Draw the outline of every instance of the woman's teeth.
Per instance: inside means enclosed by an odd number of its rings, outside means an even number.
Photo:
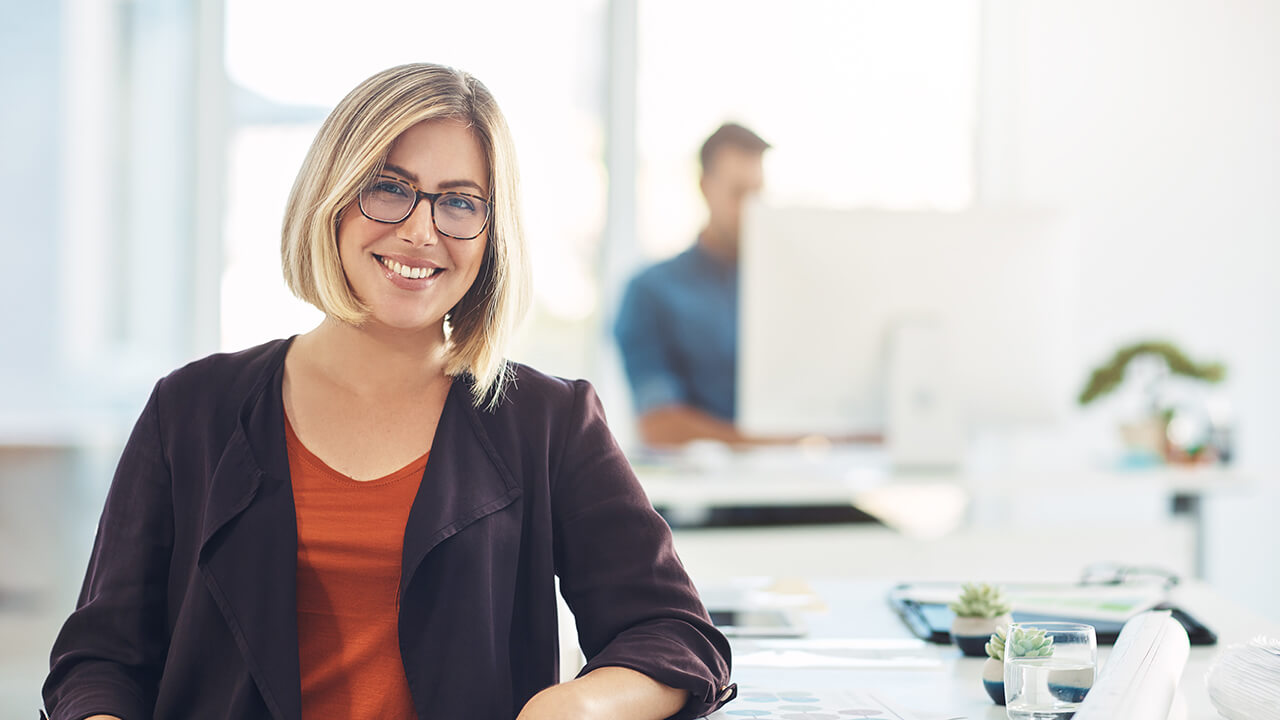
[[[381,263],[396,273],[405,278],[412,279],[419,279],[431,276],[438,272],[439,268],[425,268],[427,267],[414,268],[407,266],[388,258],[378,256]]]

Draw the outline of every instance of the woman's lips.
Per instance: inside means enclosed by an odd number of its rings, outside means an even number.
[[[446,271],[442,268],[427,261],[420,261],[416,264],[406,258],[402,261],[394,258],[374,254],[375,258],[380,265],[386,278],[398,287],[405,289],[414,290],[422,289],[429,286]]]

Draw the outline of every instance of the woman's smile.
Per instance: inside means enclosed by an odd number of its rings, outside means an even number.
[[[385,277],[399,288],[410,290],[420,290],[431,286],[446,270],[430,260],[409,258],[402,256],[381,255],[374,253],[373,257],[382,267]]]
[[[459,239],[438,231],[434,214],[448,211],[433,209],[434,199],[418,203],[403,220],[394,223],[370,219],[356,202],[344,214],[338,229],[339,252],[350,287],[371,312],[370,320],[388,327],[409,331],[441,326],[446,315],[459,303],[476,279],[482,264],[488,239],[486,230],[471,239]],[[485,154],[471,129],[459,120],[445,119],[421,122],[403,133],[392,145],[378,183],[403,183],[407,188],[424,188],[426,192],[449,192],[461,184],[488,193],[484,185],[489,173]]]

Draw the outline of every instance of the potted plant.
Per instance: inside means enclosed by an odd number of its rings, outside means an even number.
[[[950,603],[949,607],[956,616],[951,627],[951,636],[964,655],[978,658],[985,654],[985,644],[998,627],[1006,627],[1012,622],[1011,605],[1006,601],[1000,588],[985,584],[973,584],[965,583],[956,601]]]
[[[985,647],[988,658],[983,665],[982,678],[983,686],[993,702],[1002,706],[1006,704],[1004,677],[1004,661],[1007,642],[1016,647],[1019,656],[1028,657],[1046,657],[1053,654],[1052,637],[1047,637],[1045,631],[1037,629],[1025,630],[1021,628],[1014,628],[1011,638],[1006,639],[1007,626],[1000,626],[991,636]]]
[[[982,674],[983,687],[994,703],[1005,706],[1006,702],[1004,687],[1004,675],[1003,664],[1006,626],[1002,626],[996,628],[984,648],[989,658],[983,664]]]
[[[1142,380],[1145,384],[1144,417],[1120,426],[1127,447],[1159,460],[1185,462],[1216,460],[1218,453],[1210,441],[1211,432],[1200,433],[1206,437],[1171,439],[1170,425],[1182,408],[1175,407],[1165,396],[1167,381],[1173,375],[1208,383],[1218,383],[1225,377],[1225,366],[1216,362],[1196,363],[1171,342],[1150,340],[1135,343],[1119,348],[1109,360],[1092,371],[1088,381],[1078,397],[1078,404],[1086,406],[1109,394],[1122,385],[1134,361],[1155,361]]]

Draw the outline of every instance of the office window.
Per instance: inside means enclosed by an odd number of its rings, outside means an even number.
[[[979,49],[979,3],[975,0],[908,0],[897,2],[862,0],[800,0],[786,4],[736,0],[639,0],[637,78],[638,235],[646,256],[668,255],[690,243],[706,217],[697,184],[699,144],[724,121],[737,121],[753,128],[775,147],[766,156],[766,193],[783,201],[816,205],[957,209],[972,202]]]
[[[397,0],[379,0],[353,5],[343,2],[227,0],[226,59],[238,112],[231,139],[226,247],[222,302],[222,345],[229,350],[308,328],[319,320],[319,313],[293,298],[284,288],[279,269],[279,229],[289,188],[320,122],[345,93],[370,74],[402,62],[437,61],[475,74],[495,93],[515,136],[521,168],[526,229],[533,261],[535,302],[513,356],[559,374],[584,375],[589,358],[589,325],[598,309],[595,258],[604,221],[603,118],[604,0],[556,0],[541,3],[473,2],[447,13],[440,5]],[[546,27],[547,18],[555,18],[555,38],[529,29]]]

